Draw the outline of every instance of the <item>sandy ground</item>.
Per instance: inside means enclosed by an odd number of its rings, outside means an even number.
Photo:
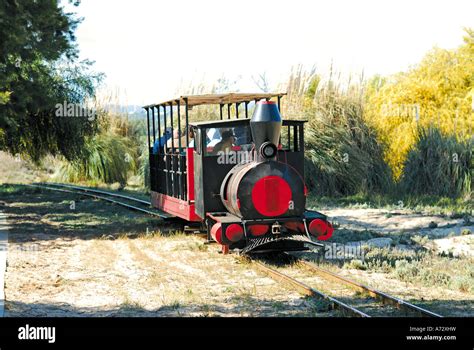
[[[0,164],[3,166],[0,166],[0,183],[29,183],[37,181],[41,181],[48,177],[47,172],[43,171],[39,171],[34,168],[30,163],[22,159],[18,156],[14,157],[7,153],[0,151]]]
[[[200,237],[174,234],[172,227],[165,230],[165,225],[112,205],[85,198],[22,189],[17,193],[11,193],[0,198],[0,208],[8,217],[10,235],[5,288],[7,317],[26,316],[270,316],[304,316],[331,317],[339,314],[327,309],[327,304],[303,297],[297,293],[275,282],[236,257],[219,255],[217,245],[206,245]],[[334,265],[334,270],[349,277],[447,315],[474,315],[474,296],[468,293],[436,287],[427,287],[398,281],[386,274],[344,268]],[[370,228],[384,235],[398,225],[415,233],[423,226],[437,219],[438,227],[449,225],[450,230],[462,227],[462,223],[439,217],[424,217],[420,214],[408,214],[409,220],[404,219],[404,215],[387,216],[386,211],[370,209],[345,209],[327,212],[345,228],[355,225],[362,230]],[[346,302],[356,302],[357,296],[349,294],[344,296]],[[75,210],[70,209],[71,200],[75,202]],[[443,239],[467,239],[460,236]],[[466,243],[467,248],[472,251],[472,244]],[[309,282],[324,284],[310,278]],[[354,239],[359,234],[354,230]]]
[[[239,258],[221,255],[217,246],[204,244],[204,240],[199,237],[173,233],[173,226],[167,230],[161,222],[141,222],[143,216],[108,204],[84,198],[77,202],[75,212],[69,209],[70,200],[77,198],[55,193],[23,193],[0,198],[0,210],[7,214],[10,227],[8,259],[5,294],[6,298],[5,313],[7,317],[28,316],[251,316],[307,316],[328,317],[338,314],[316,300],[306,298],[252,269]]]
[[[41,249],[25,255],[24,250],[35,246],[30,244],[24,245],[21,250],[11,246],[8,258],[9,263],[6,278],[6,316],[181,316],[274,316],[278,315],[319,316],[331,316],[329,312],[317,312],[311,301],[306,300],[298,294],[280,287],[272,280],[256,272],[234,258],[218,254],[216,249],[204,245],[202,240],[196,237],[180,236],[173,237],[160,237],[108,240],[71,240],[55,239],[41,245]]]
[[[430,237],[443,237],[453,233],[459,235],[463,229],[472,229],[472,226],[467,226],[464,219],[451,219],[447,217],[432,215],[425,215],[408,210],[365,209],[349,208],[342,208],[338,209],[332,209],[324,210],[324,213],[333,219],[333,221],[347,229],[364,230],[370,230],[382,233],[401,232],[416,232],[422,235],[427,235]],[[430,228],[434,223],[437,227]]]

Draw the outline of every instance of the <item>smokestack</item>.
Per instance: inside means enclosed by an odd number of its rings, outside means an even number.
[[[268,160],[276,158],[277,150],[277,146],[279,142],[282,120],[276,103],[272,101],[262,101],[257,103],[257,104],[250,122],[250,126],[255,147],[259,160]]]

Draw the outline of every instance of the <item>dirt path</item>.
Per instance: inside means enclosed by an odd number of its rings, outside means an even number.
[[[327,311],[327,306],[283,287],[234,257],[220,255],[216,245],[205,245],[200,238],[176,233],[176,227],[108,204],[81,197],[20,188],[10,188],[0,199],[0,209],[8,214],[10,230],[8,268],[5,276],[6,316],[184,316],[307,316],[326,317],[337,316],[337,312]],[[411,301],[427,301],[429,306],[454,305],[452,314],[469,314],[473,299],[472,294],[439,287],[430,288],[399,281],[389,274],[356,270],[348,267],[333,265],[340,272]],[[366,225],[376,224],[377,219],[386,214],[382,211],[370,211],[365,212],[329,212],[340,220],[355,217],[360,221],[367,217]],[[347,239],[357,240],[362,231],[345,232]],[[381,234],[391,234],[382,227]],[[393,226],[393,220],[386,223]]]
[[[309,316],[328,317],[337,314],[320,308],[319,303],[288,290],[231,256],[222,256],[215,245],[205,245],[203,239],[176,233],[159,222],[142,222],[143,216],[110,205],[84,198],[77,202],[73,212],[68,204],[74,197],[42,192],[25,195],[24,191],[21,195],[4,196],[2,206],[9,215],[11,230],[6,279],[6,317],[27,316],[280,316]],[[151,234],[146,236],[147,228]]]

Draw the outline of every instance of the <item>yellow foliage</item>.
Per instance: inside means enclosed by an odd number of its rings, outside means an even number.
[[[10,91],[6,91],[2,92],[0,90],[0,104],[7,104],[10,99],[11,92]]]
[[[459,48],[452,50],[435,48],[425,56],[421,62],[407,72],[400,73],[383,80],[377,77],[368,84],[367,91],[366,118],[378,131],[380,139],[387,145],[386,160],[392,168],[395,178],[399,178],[403,170],[403,164],[410,149],[414,143],[414,135],[417,125],[426,126],[434,123],[443,133],[456,135],[459,139],[466,139],[472,137],[472,131],[474,116],[474,31],[467,29],[467,35],[464,39],[465,43]]]

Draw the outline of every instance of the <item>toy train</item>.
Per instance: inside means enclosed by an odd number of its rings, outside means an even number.
[[[150,157],[151,198],[153,206],[172,215],[201,226],[207,233],[208,238],[221,245],[224,254],[234,249],[241,253],[304,250],[316,241],[329,239],[334,230],[326,216],[321,213],[305,209],[307,192],[304,179],[304,120],[282,120],[280,113],[280,102],[283,94],[253,94],[231,93],[229,94],[185,96],[158,104],[146,106]],[[189,122],[191,108],[202,105],[219,105],[219,120],[201,122]],[[252,107],[253,113],[252,118],[247,117]]]

